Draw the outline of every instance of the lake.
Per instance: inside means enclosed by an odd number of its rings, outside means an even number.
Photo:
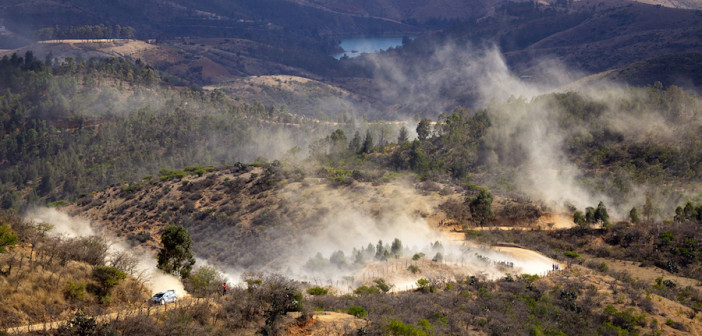
[[[363,53],[373,53],[386,50],[392,47],[401,46],[402,44],[402,37],[393,37],[389,38],[353,38],[341,39],[340,45],[344,52],[332,55],[334,58],[339,59],[345,55],[349,57],[356,57]]]

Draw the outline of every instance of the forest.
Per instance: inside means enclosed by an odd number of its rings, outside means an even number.
[[[6,135],[0,147],[2,208],[17,208],[24,204],[65,199],[71,200],[82,194],[116,183],[133,181],[164,168],[181,168],[194,162],[205,165],[230,163],[242,160],[252,160],[261,155],[281,154],[306,140],[304,132],[288,132],[282,121],[291,122],[297,117],[261,104],[240,104],[217,91],[209,93],[195,89],[172,86],[162,79],[158,71],[138,61],[132,62],[118,58],[82,61],[70,58],[56,64],[51,58],[37,61],[29,51],[24,57],[5,57],[0,62],[2,89],[0,123]],[[278,143],[256,141],[255,133],[282,137],[291,143],[288,149]],[[308,129],[313,134],[318,126],[297,123],[293,128]]]

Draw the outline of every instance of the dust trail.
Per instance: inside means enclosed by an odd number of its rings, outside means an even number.
[[[131,252],[131,248],[125,243],[110,237],[103,236],[109,245],[108,255],[127,252],[137,259],[138,262],[133,272],[135,276],[138,276],[145,280],[145,284],[153,293],[170,289],[174,289],[179,297],[187,295],[183,285],[179,278],[161,271],[156,268],[156,257],[147,253],[137,255]],[[34,223],[47,223],[53,225],[53,229],[48,234],[55,236],[62,236],[70,238],[76,238],[92,236],[96,234],[89,221],[78,217],[71,216],[54,208],[38,207],[28,211],[24,217]]]

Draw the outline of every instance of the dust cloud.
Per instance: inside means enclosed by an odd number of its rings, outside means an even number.
[[[399,179],[377,186],[359,182],[347,188],[336,188],[325,185],[312,185],[292,184],[285,188],[281,194],[286,203],[294,204],[304,213],[318,212],[323,214],[310,223],[301,223],[295,232],[291,234],[282,251],[275,267],[266,271],[282,270],[300,280],[342,288],[346,286],[356,286],[379,277],[395,283],[413,284],[421,277],[441,278],[480,275],[488,279],[496,279],[508,273],[516,274],[529,273],[542,275],[550,270],[553,261],[541,255],[513,254],[477,244],[470,244],[461,238],[458,242],[428,222],[430,215],[435,213],[441,198],[431,194],[425,195],[411,185],[409,181]],[[396,238],[403,244],[398,256],[376,257],[379,246],[389,252]],[[407,270],[407,266],[418,263],[423,271],[414,274]],[[422,254],[420,261],[411,260],[415,254]]]
[[[179,278],[161,271],[156,268],[156,261],[155,256],[145,253],[139,254],[133,253],[130,247],[123,242],[113,238],[100,234],[105,239],[109,246],[108,253],[108,264],[111,257],[121,253],[128,253],[132,258],[136,258],[137,263],[131,273],[136,277],[142,279],[147,287],[154,293],[170,289],[174,289],[179,297],[187,295],[183,285]],[[29,210],[25,215],[25,218],[34,223],[46,223],[54,226],[47,234],[57,237],[77,238],[93,236],[97,234],[91,225],[90,221],[77,217],[73,217],[66,213],[53,208],[41,207],[37,207]]]
[[[529,66],[529,71],[516,72],[510,68],[499,48],[493,45],[479,46],[446,42],[418,60],[407,61],[396,55],[385,53],[370,55],[366,58],[373,68],[383,100],[389,105],[396,104],[409,115],[421,114],[435,119],[443,113],[449,113],[457,106],[487,110],[491,124],[483,141],[487,148],[481,157],[488,171],[499,171],[505,167],[516,167],[510,178],[518,192],[559,211],[571,211],[573,206],[580,209],[603,202],[610,207],[612,214],[623,218],[632,205],[643,203],[644,193],[629,193],[625,201],[621,195],[610,195],[597,186],[602,184],[588,176],[569,158],[567,141],[574,133],[584,141],[604,132],[622,135],[624,142],[641,143],[654,139],[664,144],[676,144],[686,132],[680,132],[681,126],[670,123],[660,111],[637,108],[645,98],[645,89],[632,89],[621,84],[598,80],[585,85],[574,84],[585,75],[552,59],[544,59]],[[576,124],[564,122],[569,117],[563,107],[555,101],[551,93],[563,93],[576,90],[587,102],[601,107],[601,113],[588,115],[588,121]],[[676,106],[689,125],[699,125],[698,106]],[[621,174],[617,178],[631,185],[631,190],[656,190],[657,186],[635,185],[629,177]]]

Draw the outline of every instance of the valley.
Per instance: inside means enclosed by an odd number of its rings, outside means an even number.
[[[396,0],[335,2],[325,0],[189,1],[7,1],[0,1],[0,275],[0,334],[66,335],[696,335],[702,332],[702,120],[702,14],[696,1],[518,1]],[[149,297],[169,289],[179,301],[151,307]]]

